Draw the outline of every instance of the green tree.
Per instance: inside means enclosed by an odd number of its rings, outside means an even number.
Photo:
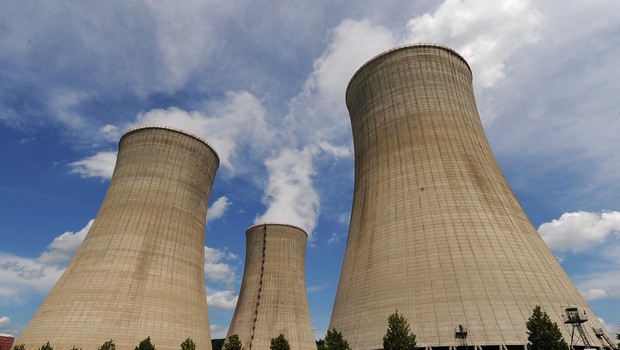
[[[529,347],[530,350],[568,350],[569,348],[562,335],[557,323],[551,321],[548,315],[547,315],[538,304],[534,309],[532,314],[526,324],[528,337]]]
[[[151,342],[150,336],[148,336],[148,337],[141,341],[137,347],[135,347],[135,350],[155,350],[155,347]]]
[[[616,339],[619,340],[620,340],[620,328],[619,331],[616,335]],[[617,344],[618,348],[620,348],[620,342]]]
[[[346,339],[345,340],[341,333],[333,329],[328,331],[326,335],[324,344],[326,350],[351,350],[351,349]]]
[[[104,342],[98,349],[99,350],[116,350],[116,347],[114,342],[111,338],[110,340]]]
[[[271,339],[271,343],[270,348],[272,350],[290,350],[290,345],[283,334],[281,334],[277,337]]]
[[[245,348],[243,347],[238,335],[236,334],[232,334],[234,335],[229,336],[226,341],[224,345],[223,350],[244,350]]]
[[[396,311],[388,317],[388,328],[383,340],[383,350],[416,350],[416,336],[410,331],[407,319]]]
[[[53,348],[48,341],[47,343],[46,341],[46,344],[40,347],[39,350],[53,350]]]
[[[13,348],[13,350],[26,350],[25,345],[26,344],[17,344],[19,345],[15,345]]]
[[[318,339],[320,340],[316,340],[316,342],[317,350],[326,350],[325,343],[324,339]]]
[[[183,350],[196,350],[196,346],[192,339],[190,338],[186,338],[180,345],[180,349]]]

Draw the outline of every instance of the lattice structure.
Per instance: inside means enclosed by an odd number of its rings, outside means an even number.
[[[75,346],[88,350],[95,350],[108,339],[113,339],[118,349],[132,349],[148,335],[158,350],[177,350],[184,339],[191,337],[199,349],[211,349],[204,279],[204,246],[206,213],[211,187],[219,162],[217,155],[209,145],[192,135],[168,128],[145,127],[130,131],[121,138],[116,166],[105,198],[93,224],[75,257],[22,334],[18,343],[24,343],[28,349],[35,349],[48,342],[56,349],[69,349]]]
[[[234,334],[238,335],[244,347],[248,350],[262,350],[270,348],[271,339],[283,333],[293,350],[317,350],[310,319],[305,282],[305,254],[307,235],[303,229],[291,225],[270,223],[253,226],[246,231],[246,253],[244,273],[239,297],[227,337]]]
[[[380,349],[387,326],[387,317],[397,309],[408,319],[420,347],[430,349],[446,349],[464,346],[462,339],[455,336],[455,326],[461,325],[467,328],[467,346],[471,349],[523,349],[527,343],[526,322],[537,304],[557,323],[563,325],[562,314],[565,305],[575,305],[593,315],[586,303],[528,219],[499,169],[483,130],[475,101],[470,67],[460,55],[448,48],[427,43],[396,48],[371,59],[355,73],[348,86],[346,100],[351,120],[355,151],[355,173],[354,196],[348,240],[330,326],[341,332],[355,350]],[[562,327],[565,338],[571,336],[568,327]],[[590,318],[597,328],[603,327],[595,317]]]

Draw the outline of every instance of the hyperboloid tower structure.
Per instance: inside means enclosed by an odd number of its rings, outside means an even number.
[[[591,340],[597,340],[592,328],[603,328],[528,219],[498,167],[484,133],[477,109],[472,86],[472,73],[466,61],[452,49],[436,45],[420,44],[395,48],[370,60],[357,71],[349,83],[346,96],[352,126],[355,154],[355,183],[349,235],[330,326],[341,332],[355,350],[380,349],[387,327],[387,317],[397,310],[407,318],[417,338],[418,347],[429,349],[508,349],[523,349],[527,343],[526,322],[537,304],[560,326],[568,342],[571,330],[564,322],[563,315],[567,307],[576,307],[590,315],[590,326],[585,328]]]
[[[107,340],[113,339],[118,350],[134,349],[139,342],[149,336],[158,350],[177,350],[186,338],[192,338],[198,349],[211,349],[210,334],[204,280],[204,247],[206,212],[212,183],[219,163],[216,153],[205,141],[184,132],[164,127],[142,127],[128,132],[121,137],[115,169],[105,198],[91,228],[71,263],[17,341],[25,344],[27,349],[35,349],[48,342],[56,349],[69,349],[74,346],[88,350],[95,350]]]
[[[290,344],[292,350],[317,350],[310,319],[305,280],[305,255],[307,234],[303,229],[290,225],[269,223],[252,226],[246,232],[246,252],[245,265],[240,294],[227,336],[237,334],[246,350],[264,350],[270,348],[271,339],[283,334]]]

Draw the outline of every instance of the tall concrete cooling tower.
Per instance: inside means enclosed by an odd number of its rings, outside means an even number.
[[[341,332],[355,350],[380,349],[387,327],[387,317],[397,310],[407,318],[420,346],[429,349],[450,349],[466,345],[476,349],[523,349],[527,342],[526,323],[537,304],[561,327],[566,339],[570,339],[571,325],[565,325],[563,315],[570,306],[590,314],[588,327],[582,327],[593,344],[599,341],[592,330],[602,326],[530,222],[500,171],[484,133],[477,109],[472,86],[472,73],[466,61],[451,49],[435,45],[420,44],[395,48],[374,58],[361,67],[351,79],[346,94],[354,138],[355,162],[354,196],[348,240],[330,326]]]
[[[149,336],[158,350],[178,350],[182,341],[189,337],[196,343],[198,349],[211,349],[210,334],[204,280],[204,247],[206,212],[212,183],[220,161],[212,148],[199,138],[173,129],[158,127],[143,127],[128,132],[120,139],[117,163],[105,199],[91,228],[74,258],[20,337],[17,344],[24,343],[28,349],[35,349],[48,342],[56,349],[69,349],[75,346],[88,350],[95,350],[109,339],[113,339],[119,350],[133,349],[140,341]]]
[[[269,223],[252,226],[246,232],[246,253],[244,273],[239,297],[227,336],[237,334],[246,350],[264,350],[270,348],[271,339],[283,334],[290,344],[291,350],[316,350],[316,344],[311,324],[305,284],[305,255],[307,236],[306,232],[300,228],[290,225]]]

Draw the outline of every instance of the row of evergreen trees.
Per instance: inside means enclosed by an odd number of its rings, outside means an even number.
[[[386,350],[416,350],[416,337],[409,329],[409,324],[405,317],[397,312],[388,317],[388,328],[386,334],[383,339],[383,345]],[[347,341],[342,334],[334,329],[328,331],[324,340],[317,341],[317,350],[351,350]],[[278,337],[271,339],[271,343],[270,350],[290,350],[290,344],[281,333]],[[245,350],[238,336],[235,334],[228,337],[222,350]]]
[[[528,350],[569,350],[569,346],[563,338],[557,323],[551,321],[548,315],[537,304],[526,324],[528,337]],[[408,320],[397,311],[388,317],[388,327],[383,340],[383,350],[416,350],[416,336],[410,331]],[[351,350],[347,341],[340,332],[334,329],[327,332],[325,339],[317,341],[317,350]],[[290,345],[283,334],[271,339],[270,350],[290,350]],[[222,350],[245,350],[237,334],[228,337]],[[157,350],[152,343],[149,336],[137,345],[134,350]],[[180,343],[180,350],[196,350],[196,345],[190,337]],[[114,342],[110,339],[101,345],[97,350],[117,350]],[[54,350],[49,342],[42,346],[37,350]],[[24,344],[13,346],[13,350],[26,350]],[[83,350],[74,346],[71,350]],[[620,341],[620,330],[616,337]]]
[[[136,346],[134,350],[156,350],[155,346],[153,345],[149,336],[143,340]],[[180,350],[196,350],[196,346],[191,338],[186,338],[180,345]],[[112,339],[104,342],[97,350],[116,350],[116,345]],[[38,348],[37,350],[55,350],[48,341],[47,343]],[[27,350],[24,344],[14,345],[13,350]],[[69,350],[82,350],[82,348],[75,346]]]
[[[551,321],[548,315],[542,310],[540,306],[536,306],[526,324],[528,339],[528,350],[569,350],[569,346],[564,339],[557,323]],[[416,344],[415,335],[410,332],[408,322],[405,317],[396,312],[388,317],[388,328],[386,334],[383,338],[383,350],[416,350]],[[348,343],[341,334],[335,330],[328,331],[324,340],[317,342],[317,350],[351,350]],[[620,341],[620,330],[616,335],[616,339]],[[620,348],[620,342],[616,345]]]

